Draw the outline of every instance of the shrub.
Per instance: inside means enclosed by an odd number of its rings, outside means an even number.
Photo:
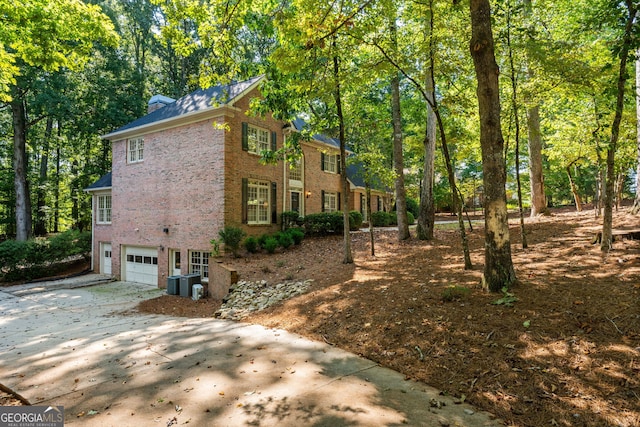
[[[20,242],[12,240],[8,240],[0,244],[0,271],[6,280],[27,280],[45,276],[56,271],[57,266],[53,264],[81,254],[85,259],[89,258],[91,250],[91,233],[74,230],[70,230],[59,234],[48,239],[44,238],[38,238]]]
[[[245,239],[244,244],[245,249],[250,253],[256,253],[259,249],[259,245],[258,240],[256,237],[250,236]]]
[[[415,218],[412,212],[407,211],[408,224],[411,225],[413,225],[415,222]]]
[[[396,226],[397,224],[397,214],[394,210],[394,212],[391,212],[387,213],[387,214],[389,218],[389,225]]]
[[[281,216],[283,227],[286,230],[294,226],[298,223],[300,216],[298,212],[294,211],[286,211],[281,214]]]
[[[373,212],[371,215],[371,223],[373,227],[386,227],[390,225],[391,218],[390,217],[386,212],[382,211],[376,211],[378,212]]]
[[[419,216],[419,202],[412,198],[408,197],[406,199],[406,207],[407,211],[412,213],[414,217],[415,218]]]
[[[322,236],[342,232],[343,224],[343,213],[338,211],[339,212],[309,214],[304,217],[304,224],[305,232],[310,235],[315,235]]]
[[[234,256],[238,256],[238,250],[243,239],[246,235],[245,231],[238,227],[230,226],[226,226],[221,230],[219,231],[219,235],[222,241],[225,245],[225,251],[230,251]]]
[[[286,249],[293,245],[294,241],[291,235],[287,233],[283,232],[277,234],[277,236],[279,245]]]
[[[363,216],[360,211],[353,210],[349,212],[349,220],[350,230],[354,231],[360,229],[362,225],[363,221]]]
[[[88,260],[91,249],[91,232],[83,232],[74,229],[52,236],[49,240],[48,250],[50,255],[50,260],[61,260],[73,255],[84,255]]]
[[[301,243],[304,238],[304,232],[299,228],[290,228],[286,230],[286,233],[289,234],[292,238],[295,244],[298,245]]]
[[[264,248],[265,243],[267,238],[271,236],[268,234],[264,234],[258,237],[258,245],[263,248]]]
[[[265,239],[265,243],[262,246],[268,253],[273,254],[278,247],[279,245],[278,240],[274,237],[270,236]]]

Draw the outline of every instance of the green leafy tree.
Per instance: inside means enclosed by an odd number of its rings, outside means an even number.
[[[25,241],[30,236],[32,227],[30,191],[27,179],[28,168],[26,151],[27,131],[30,124],[27,120],[27,111],[25,98],[30,90],[29,81],[26,74],[29,67],[37,67],[49,72],[53,72],[63,67],[72,70],[81,69],[90,58],[90,54],[95,41],[114,44],[117,38],[110,20],[103,14],[98,6],[75,1],[61,1],[45,0],[23,3],[12,3],[2,0],[0,4],[0,11],[6,18],[0,31],[0,56],[6,59],[0,67],[0,82],[2,82],[0,97],[9,103],[13,119],[13,167],[15,176],[16,212],[16,240]]]

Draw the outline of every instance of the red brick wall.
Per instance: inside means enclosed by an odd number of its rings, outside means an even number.
[[[285,169],[282,161],[267,165],[261,164],[259,156],[242,150],[242,123],[247,122],[277,134],[277,148],[283,147],[283,123],[270,116],[256,117],[246,115],[251,97],[259,95],[256,89],[236,103],[235,108],[225,109],[227,115],[144,135],[144,161],[137,163],[127,164],[127,140],[114,141],[112,145],[112,226],[94,226],[94,269],[99,270],[99,242],[112,242],[112,273],[121,279],[122,245],[141,246],[157,250],[158,262],[158,285],[165,288],[167,276],[173,274],[169,269],[169,250],[179,250],[181,254],[181,274],[188,273],[189,250],[211,251],[210,240],[219,238],[218,231],[225,225],[241,226],[251,236],[279,230],[280,216],[284,208],[283,202]],[[257,179],[276,183],[278,224],[262,225],[242,224],[242,178]],[[304,199],[305,214],[322,211],[321,191],[341,192],[340,175],[322,171],[320,145],[305,142],[304,147],[304,192],[311,192],[311,197]],[[337,154],[337,149],[323,148]]]
[[[168,273],[168,248],[181,250],[184,267],[189,249],[210,251],[210,239],[217,237],[217,232],[223,222],[224,201],[222,195],[224,187],[224,158],[221,154],[223,145],[224,131],[214,128],[209,120],[144,135],[144,161],[128,165],[126,149],[127,140],[113,142],[112,215],[112,272],[118,276],[121,270],[121,245],[128,245],[158,248],[159,285],[165,286]]]
[[[339,151],[330,147],[321,147],[315,144],[309,144],[305,143],[303,146],[304,158],[304,169],[305,179],[304,177],[305,192],[311,192],[310,198],[305,198],[305,210],[304,215],[308,214],[322,212],[322,191],[331,192],[338,192],[342,193],[341,186],[341,175],[323,171],[321,165],[322,151],[338,155]]]
[[[270,114],[263,117],[248,116],[245,112],[249,107],[250,99],[259,95],[258,91],[254,90],[234,104],[240,110],[232,116],[224,117],[229,130],[225,132],[224,156],[226,160],[225,181],[224,189],[225,193],[225,207],[224,212],[225,224],[242,227],[250,235],[257,235],[274,232],[280,229],[280,215],[283,210],[282,198],[283,186],[283,162],[279,161],[275,164],[261,164],[260,156],[242,150],[242,123],[246,122],[254,126],[276,133],[277,149],[281,148],[283,143],[283,123],[274,119]],[[254,225],[242,224],[242,178],[272,182],[276,182],[278,223],[267,225]]]

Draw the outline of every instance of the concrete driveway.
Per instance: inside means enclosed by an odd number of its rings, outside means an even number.
[[[501,423],[465,404],[457,404],[426,385],[405,380],[402,375],[339,349],[278,330],[224,320],[175,318],[129,312],[139,301],[161,295],[163,290],[125,281],[68,289],[64,284],[55,289],[44,285],[37,289],[4,288],[0,293],[0,383],[18,393],[34,405],[62,405],[65,409],[65,425],[92,426],[271,426],[497,426]]]

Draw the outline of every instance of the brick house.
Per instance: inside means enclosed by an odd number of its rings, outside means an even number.
[[[260,96],[258,87],[262,76],[245,81],[196,91],[176,101],[156,95],[149,102],[149,114],[102,137],[112,142],[112,171],[86,189],[92,196],[93,270],[124,280],[166,286],[168,276],[197,272],[205,283],[208,279],[210,242],[225,225],[241,226],[249,235],[259,235],[280,230],[280,213],[293,209],[303,215],[316,212],[341,210],[340,197],[339,142],[319,134],[302,144],[303,157],[293,166],[280,160],[277,164],[261,164],[259,152],[280,148],[287,137],[301,129],[303,122],[283,123],[268,115],[260,117],[246,115],[251,99]],[[364,211],[363,197],[364,189],[355,176],[351,183],[350,209]],[[380,192],[372,205],[374,211],[389,208],[389,196]]]

